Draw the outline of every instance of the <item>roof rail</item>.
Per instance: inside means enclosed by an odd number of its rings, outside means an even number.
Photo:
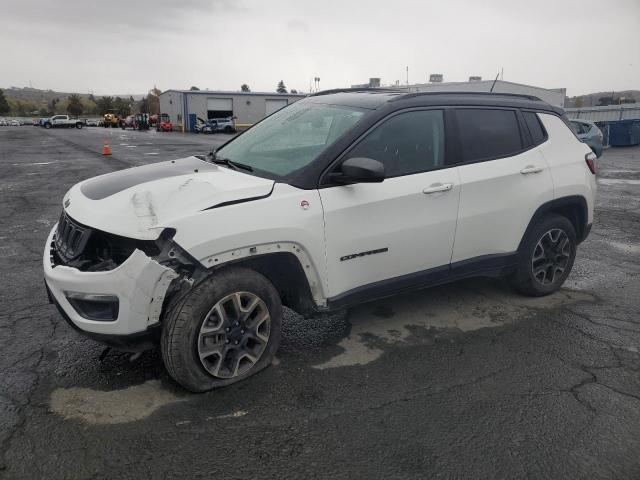
[[[469,95],[492,96],[502,96],[513,97],[537,101],[542,101],[540,98],[532,95],[509,93],[488,92],[480,91],[476,92],[472,91],[424,91],[420,92],[407,93],[400,98],[391,100],[391,101],[415,97],[425,95]]]
[[[398,89],[389,88],[367,87],[356,87],[354,88],[342,88],[326,90],[315,93],[308,96],[319,96],[338,93],[358,92],[363,93],[393,93],[404,94],[408,93]]]

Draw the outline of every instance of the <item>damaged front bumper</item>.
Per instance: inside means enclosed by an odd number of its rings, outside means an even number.
[[[160,317],[166,292],[172,281],[179,276],[173,269],[162,265],[137,249],[121,264],[112,270],[95,272],[81,271],[75,268],[62,265],[53,265],[53,241],[56,230],[55,225],[48,237],[43,256],[44,277],[50,300],[57,305],[61,313],[73,327],[102,342],[125,349],[138,350],[135,345],[146,344],[149,336],[157,335]]]

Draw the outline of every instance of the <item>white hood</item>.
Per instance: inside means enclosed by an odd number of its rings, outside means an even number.
[[[273,189],[274,181],[209,163],[194,157],[158,163],[107,174],[84,181],[71,188],[63,200],[66,213],[79,223],[111,233],[135,239],[156,239],[164,228],[170,225],[172,220],[223,204],[269,196]]]

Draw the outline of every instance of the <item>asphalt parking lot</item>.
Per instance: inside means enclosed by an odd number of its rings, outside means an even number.
[[[0,477],[13,479],[158,478],[491,478],[640,478],[640,147],[608,149],[599,161],[599,190],[595,223],[590,237],[581,245],[572,274],[560,293],[537,299],[519,297],[499,280],[475,279],[358,307],[342,314],[310,319],[287,315],[280,352],[272,367],[244,382],[205,394],[189,394],[169,380],[156,350],[138,357],[112,351],[101,360],[102,347],[71,330],[46,298],[41,271],[41,252],[47,235],[59,216],[63,192],[82,179],[130,166],[204,153],[228,137],[97,129],[47,130],[35,127],[0,127],[0,263],[3,281],[0,321]],[[100,156],[104,134],[109,138],[113,156]]]

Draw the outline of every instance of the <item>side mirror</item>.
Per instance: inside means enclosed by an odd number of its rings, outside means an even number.
[[[338,172],[331,174],[331,179],[336,182],[344,184],[363,183],[377,183],[382,182],[385,178],[385,172],[384,165],[380,162],[371,158],[359,157],[346,159],[341,165]]]

